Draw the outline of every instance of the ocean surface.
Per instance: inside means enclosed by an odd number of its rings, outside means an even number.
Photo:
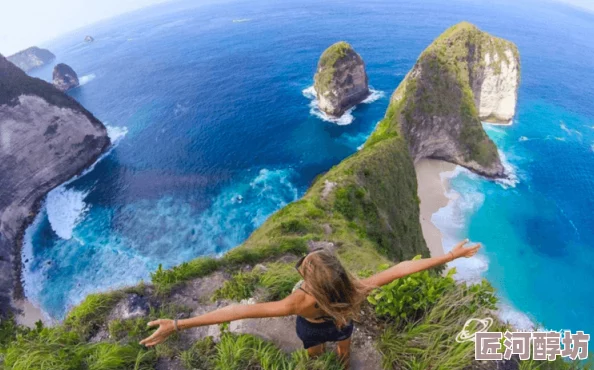
[[[109,126],[113,149],[84,174],[51,192],[34,224],[27,230],[24,252],[26,294],[50,316],[59,319],[87,294],[148,280],[160,263],[166,268],[201,255],[218,255],[238,245],[274,211],[302,196],[314,178],[357,150],[384,114],[389,97],[425,47],[447,27],[464,20],[517,43],[523,63],[517,115],[512,126],[486,126],[489,135],[496,141],[514,178],[505,182],[490,182],[459,169],[450,174],[450,203],[432,217],[443,233],[445,248],[465,236],[485,244],[478,258],[456,262],[458,277],[473,281],[486,276],[499,291],[505,317],[517,323],[535,322],[549,329],[573,329],[594,333],[594,242],[594,74],[593,15],[557,3],[504,1],[394,2],[386,0],[361,2],[313,1],[260,2],[234,1],[197,5],[192,2],[174,2],[131,13],[79,30],[45,45],[80,75],[83,85],[69,93]],[[315,108],[310,89],[318,58],[325,48],[339,40],[349,41],[364,59],[374,95],[336,122],[329,120]],[[49,81],[51,67],[32,73]],[[92,44],[82,42],[87,33],[96,39]]]

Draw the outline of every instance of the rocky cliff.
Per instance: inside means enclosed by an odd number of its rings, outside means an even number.
[[[334,44],[325,50],[320,58],[314,78],[314,88],[316,92],[319,103],[319,109],[332,116],[341,116],[345,111],[364,100],[369,95],[368,78],[365,69],[365,65],[362,59],[347,42],[342,41]]]
[[[20,245],[24,229],[34,216],[41,200],[53,188],[79,173],[95,161],[110,144],[105,127],[96,118],[73,99],[62,93],[46,82],[28,76],[0,54],[0,272],[0,313],[6,313],[10,308],[11,297],[20,295]]]
[[[36,47],[31,47],[8,57],[7,59],[21,69],[26,72],[31,70],[42,66],[50,62],[55,59],[55,55],[48,50]]]
[[[55,87],[61,91],[66,91],[75,87],[79,86],[79,80],[77,75],[75,71],[69,66],[63,63],[55,65],[53,72],[53,83]]]
[[[509,122],[514,114],[519,80],[519,58],[516,46],[511,42],[491,36],[468,23],[464,22],[449,28],[431,44],[421,55],[414,66],[393,94],[386,118],[389,123],[385,129],[402,131],[407,140],[411,154],[415,160],[427,157],[441,159],[461,165],[484,176],[493,177],[504,177],[505,173],[496,147],[483,130],[481,120]]]

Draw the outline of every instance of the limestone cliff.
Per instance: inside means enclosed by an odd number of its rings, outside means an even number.
[[[20,245],[24,229],[33,217],[41,200],[50,190],[79,173],[86,167],[93,163],[110,144],[105,127],[96,118],[73,99],[62,93],[46,82],[28,76],[0,54],[0,272],[0,316],[10,310],[11,297],[20,295]]]
[[[508,122],[514,114],[519,78],[519,58],[516,46],[511,42],[491,36],[468,23],[464,22],[449,28],[431,44],[421,55],[414,66],[393,94],[386,118],[389,126],[387,131],[396,130],[402,132],[408,141],[410,152],[415,160],[428,157],[441,159],[461,165],[484,176],[493,177],[504,177],[505,173],[496,147],[483,130],[480,119]]]
[[[69,66],[63,63],[55,65],[53,72],[53,83],[55,87],[61,91],[66,91],[75,87],[79,87],[79,80],[77,75],[75,71]]]
[[[345,111],[364,100],[369,95],[368,78],[365,69],[365,65],[362,59],[347,42],[342,41],[334,44],[324,51],[319,61],[316,73],[314,77],[314,88],[316,92],[319,103],[319,109],[332,116],[341,116]]]
[[[8,57],[7,59],[21,69],[26,72],[42,66],[50,62],[55,59],[55,55],[48,50],[36,47],[31,47],[26,49]]]

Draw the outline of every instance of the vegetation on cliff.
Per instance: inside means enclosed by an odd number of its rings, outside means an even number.
[[[391,103],[382,125],[385,132],[391,132],[398,128],[402,131],[408,142],[412,154],[415,159],[426,157],[438,158],[462,165],[478,173],[492,177],[503,177],[503,170],[496,147],[483,130],[476,105],[478,101],[473,89],[484,71],[486,54],[490,55],[490,63],[494,65],[504,63],[507,59],[504,49],[508,47],[517,54],[517,49],[512,43],[492,36],[465,21],[448,29],[423,51],[412,70],[406,76],[391,98]]]
[[[404,103],[405,99],[393,99],[384,118],[361,150],[317,178],[303,198],[276,212],[241,245],[219,258],[201,257],[169,269],[160,268],[152,274],[151,283],[112,292],[91,295],[69,313],[63,324],[50,328],[25,329],[15,326],[13,320],[4,320],[0,329],[0,353],[7,368],[22,369],[149,369],[164,361],[189,369],[340,369],[336,356],[328,354],[316,359],[308,359],[303,349],[287,355],[272,343],[251,335],[231,333],[224,324],[218,341],[206,336],[199,340],[180,337],[191,331],[186,331],[151,349],[142,348],[136,343],[149,332],[145,322],[157,318],[170,318],[193,311],[186,306],[184,289],[195,289],[202,280],[216,275],[224,277],[224,282],[208,294],[189,297],[208,307],[211,301],[238,300],[254,297],[261,301],[280,299],[288,294],[298,277],[293,268],[294,260],[315,245],[333,248],[347,268],[360,276],[368,276],[402,260],[430,256],[419,224],[419,203],[414,165],[400,122],[414,107]],[[363,325],[373,328],[385,369],[487,369],[489,365],[474,362],[474,342],[458,343],[453,340],[468,318],[491,316],[496,300],[493,289],[487,282],[476,285],[456,284],[450,274],[444,275],[438,269],[414,274],[371,293]],[[113,317],[113,308],[129,295],[142,296],[151,308],[145,315],[133,318]],[[532,363],[544,369],[570,369],[575,365],[561,361]],[[417,93],[414,82],[407,77],[394,96]],[[445,104],[440,99],[429,96],[427,104]],[[506,325],[496,320],[494,330],[505,330]],[[509,368],[516,369],[519,365],[513,360]]]
[[[328,91],[335,72],[335,65],[338,60],[347,56],[347,53],[353,52],[352,46],[348,43],[344,41],[340,41],[327,48],[321,55],[318,65],[318,74],[315,81],[316,82],[315,89],[322,92]]]

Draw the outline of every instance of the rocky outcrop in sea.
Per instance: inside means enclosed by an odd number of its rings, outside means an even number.
[[[55,55],[46,49],[39,48],[34,46],[7,57],[8,60],[21,69],[26,72],[42,66],[50,62],[55,59]]]
[[[87,35],[84,40],[85,42],[89,43],[94,41],[94,38],[92,36],[88,35]]]
[[[320,110],[332,116],[339,117],[350,108],[364,100],[370,93],[368,85],[368,79],[365,68],[365,64],[359,54],[346,42],[342,41],[334,44],[325,50],[321,56],[317,67],[317,71],[314,77],[314,87],[318,100]]]
[[[66,91],[75,87],[79,87],[79,80],[77,75],[75,71],[69,66],[63,63],[55,65],[53,72],[53,85],[61,91]]]
[[[105,126],[88,111],[72,98],[57,90],[50,84],[39,79],[30,77],[0,54],[0,175],[0,250],[0,317],[10,312],[12,299],[22,297],[22,289],[20,281],[21,255],[21,247],[24,230],[34,217],[42,200],[49,191],[81,172],[98,158],[110,145]]]
[[[391,103],[385,118],[406,137],[410,152],[414,159],[435,158],[461,165],[479,174],[493,178],[505,177],[505,172],[496,147],[482,127],[481,121],[509,123],[515,112],[520,66],[518,50],[514,43],[489,35],[466,21],[449,28],[423,51],[416,63],[391,97]]]

